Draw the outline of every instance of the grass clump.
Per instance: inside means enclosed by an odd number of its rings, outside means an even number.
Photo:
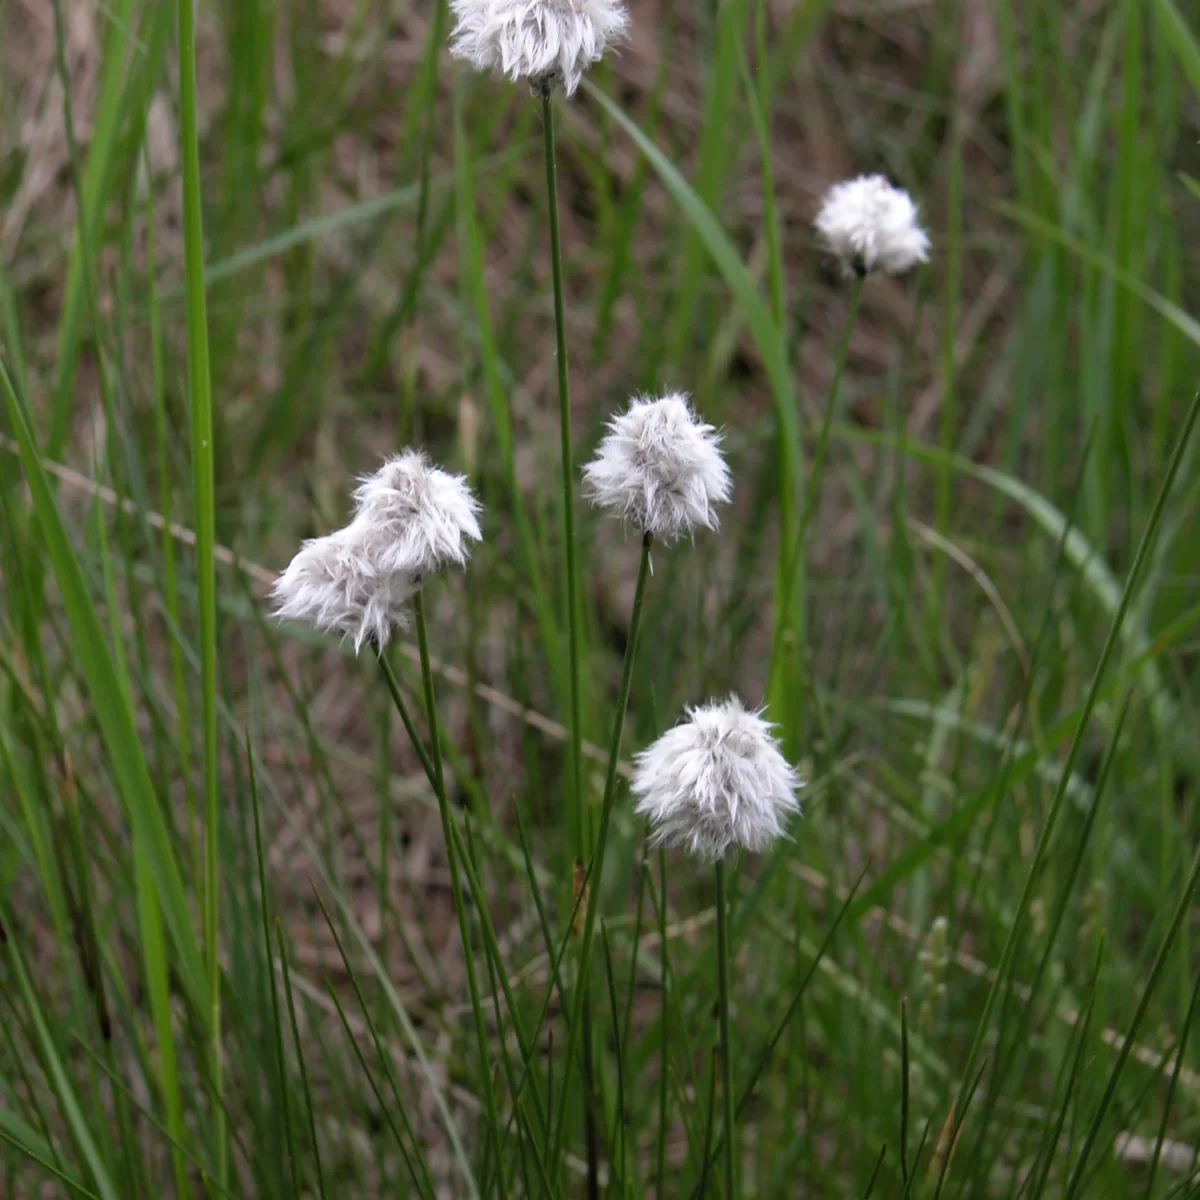
[[[592,0],[573,8],[465,0],[405,12],[355,1],[70,5],[0,4],[0,1153],[3,1196],[616,1196],[1173,1197],[1200,1188],[1194,911],[1197,876],[1195,443],[1200,355],[1193,239],[1200,42],[1178,4],[923,6],[888,13],[734,0],[713,12]]]

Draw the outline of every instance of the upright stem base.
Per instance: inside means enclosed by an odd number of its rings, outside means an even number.
[[[722,1090],[724,1121],[724,1193],[726,1200],[735,1200],[737,1176],[736,1168],[737,1152],[732,1074],[732,1052],[729,1016],[729,969],[728,914],[726,895],[724,861],[719,859],[715,865],[718,947],[720,1056],[722,1074]]]

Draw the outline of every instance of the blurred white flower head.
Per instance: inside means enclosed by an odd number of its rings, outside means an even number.
[[[394,629],[407,626],[404,606],[418,586],[412,575],[402,571],[382,571],[372,556],[369,524],[360,518],[332,534],[306,541],[272,589],[278,617],[306,622],[323,631],[334,632],[353,640],[356,654],[367,641],[380,648],[386,645]]]
[[[815,221],[816,228],[823,242],[840,260],[846,274],[866,275],[878,269],[893,275],[904,273],[918,263],[928,261],[930,240],[920,224],[917,206],[907,192],[893,186],[881,175],[861,177],[836,184],[827,191]]]
[[[715,506],[729,501],[732,489],[730,473],[720,450],[721,434],[696,416],[683,394],[673,393],[658,399],[635,397],[626,411],[613,418],[593,460],[584,467],[585,486],[591,501],[667,543],[699,526],[716,529],[719,523]]]
[[[422,451],[408,450],[387,460],[374,474],[362,478],[355,494],[357,509],[354,525],[362,525],[366,555],[381,575],[406,574],[417,580],[451,562],[464,567],[470,552],[469,542],[482,539],[477,517],[482,508],[462,476],[451,474],[431,465]]]
[[[575,91],[585,70],[601,59],[607,48],[625,33],[628,23],[626,12],[618,0],[450,0],[456,23],[451,42],[451,54],[470,62],[477,70],[499,70],[513,82],[523,78],[535,83],[561,83],[568,97]]]
[[[804,782],[781,753],[770,724],[757,713],[748,711],[735,695],[727,699],[688,709],[687,719],[667,732],[638,756],[631,790],[638,799],[636,812],[651,819],[654,843],[681,848],[709,862],[723,858],[732,846],[760,853],[785,832],[786,822],[800,807],[795,795]]]

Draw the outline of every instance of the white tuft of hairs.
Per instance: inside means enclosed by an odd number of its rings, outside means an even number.
[[[277,617],[304,622],[352,640],[357,654],[365,641],[381,648],[386,645],[394,629],[407,624],[404,608],[419,584],[409,572],[382,570],[373,557],[370,525],[361,518],[329,535],[306,541],[273,586]]]
[[[406,574],[417,579],[450,563],[465,566],[470,550],[469,542],[482,540],[477,518],[482,506],[470,490],[465,477],[449,473],[431,465],[422,451],[408,450],[385,461],[375,473],[361,478],[355,496],[357,508],[354,525],[363,524],[367,557],[383,575]]]
[[[904,273],[920,262],[928,261],[930,241],[920,224],[917,206],[907,191],[895,187],[882,175],[872,175],[838,183],[828,190],[814,224],[825,246],[839,258],[846,275],[863,275],[879,270],[895,275]]]
[[[349,525],[331,534],[306,541],[273,587],[277,617],[300,621],[353,640],[356,653],[366,641],[382,649],[395,629],[407,626],[405,606],[421,585],[422,577],[450,563],[466,565],[471,541],[482,540],[477,518],[481,507],[463,478],[432,466],[421,451],[408,450],[385,461],[378,471],[361,479],[355,493],[356,513]]]
[[[787,820],[800,810],[795,793],[804,783],[781,753],[770,724],[757,712],[748,711],[735,695],[727,699],[687,709],[687,719],[667,732],[638,756],[631,790],[638,799],[636,811],[651,820],[653,843],[681,848],[708,862],[718,861],[734,846],[761,853],[785,832]]]
[[[452,54],[469,62],[478,70],[498,70],[515,82],[523,78],[535,83],[560,83],[569,97],[577,88],[584,71],[602,58],[608,47],[625,35],[629,20],[623,6],[615,0],[450,0],[456,23],[451,42]]]
[[[611,419],[594,459],[583,470],[588,497],[596,504],[666,543],[700,526],[716,530],[719,524],[715,506],[729,501],[732,489],[731,476],[720,450],[721,434],[700,420],[692,410],[684,393],[670,393],[659,399],[635,397],[626,411]]]

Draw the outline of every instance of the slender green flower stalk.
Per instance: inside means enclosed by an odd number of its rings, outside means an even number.
[[[568,645],[568,767],[570,804],[566,828],[577,862],[586,859],[592,839],[582,773],[583,710],[580,588],[576,539],[573,448],[561,237],[558,206],[553,93],[559,88],[570,97],[584,75],[626,31],[629,21],[620,0],[573,0],[569,5],[553,0],[450,0],[456,21],[451,43],[452,53],[480,71],[499,70],[512,81],[527,80],[541,101],[555,320],[564,548],[564,613]],[[589,1200],[599,1197],[598,1154],[590,1098],[585,1105]],[[590,1006],[581,1013],[585,1024],[583,1074],[585,1087],[590,1091],[593,1077]],[[587,990],[586,972],[581,970],[576,992],[581,1001]]]
[[[497,1174],[500,1179],[502,1193],[506,1193],[507,1183],[500,1154],[501,1131],[492,1076],[492,1058],[489,1047],[485,1012],[478,985],[471,942],[469,920],[460,875],[460,864],[455,845],[453,821],[445,784],[434,683],[428,645],[428,637],[422,592],[417,589],[412,600],[418,639],[421,671],[429,735],[429,757],[432,767],[451,881],[452,897],[458,920],[478,1046],[485,1106],[494,1151],[497,1157]]]
[[[204,268],[204,252],[198,143],[194,0],[178,0],[178,24],[188,358],[197,586],[199,595],[205,806],[203,922],[209,1002],[207,1017],[213,1098],[213,1119],[217,1178],[222,1187],[228,1183],[228,1150],[225,1126],[221,1032],[221,976],[218,952],[220,831],[218,798],[217,659],[217,618],[215,568],[215,515],[213,425]]]
[[[569,755],[570,791],[575,830],[573,839],[577,863],[583,861],[590,848],[590,823],[582,775],[582,695],[579,586],[575,521],[573,448],[560,224],[559,219],[552,86],[548,77],[540,81],[556,336],[556,356],[560,426],[566,617],[568,636],[569,711],[570,751]],[[585,1143],[587,1160],[588,1200],[599,1200],[599,1168],[597,1138],[592,1107],[594,1077],[591,1007],[586,998],[590,989],[585,960],[582,954],[576,990],[578,1017],[583,1023],[583,1067]],[[564,1101],[570,1090],[563,1088]]]
[[[569,762],[572,838],[577,857],[586,857],[590,839],[582,780],[582,703],[579,588],[575,526],[573,451],[561,240],[558,205],[553,96],[558,88],[571,97],[585,72],[602,58],[609,47],[624,37],[629,21],[620,0],[574,0],[569,5],[551,0],[450,0],[455,19],[451,52],[481,72],[499,71],[513,81],[526,80],[541,99],[556,334],[556,359],[560,422],[562,499],[565,552],[565,618],[568,635]]]
[[[445,779],[422,589],[423,580],[451,562],[465,567],[471,542],[481,540],[477,517],[481,507],[462,476],[452,475],[430,464],[423,453],[410,449],[386,461],[374,474],[364,477],[355,492],[355,513],[349,524],[331,534],[307,541],[277,581],[274,590],[278,616],[302,620],[353,641],[357,651],[365,642],[374,646],[380,669],[413,746],[433,786],[439,808],[475,1026],[489,1133],[498,1156],[501,1140],[485,1014],[477,982],[467,913]],[[401,695],[385,651],[394,630],[407,624],[406,605],[410,602],[415,615],[428,729],[428,749],[424,745]]]
[[[615,795],[624,723],[636,654],[645,590],[650,571],[650,559],[653,535],[647,531],[643,536],[641,557],[622,669],[617,705],[609,751],[604,794],[586,897],[585,919],[580,941],[578,975],[573,999],[565,1062],[572,1063],[580,1041],[580,1033],[586,1010],[591,954],[601,890],[601,871]],[[548,1164],[553,1168],[558,1158],[570,1089],[563,1087],[560,1092]],[[585,1062],[585,1078],[590,1076]]]
[[[612,419],[592,461],[583,470],[589,499],[612,515],[636,527],[642,533],[642,549],[610,745],[604,790],[579,951],[579,970],[569,1030],[567,1061],[572,1062],[583,1025],[585,1078],[589,1078],[585,1021],[592,945],[602,889],[604,859],[617,783],[617,770],[647,581],[651,570],[651,549],[656,540],[669,543],[700,528],[718,528],[717,507],[729,500],[733,485],[720,448],[721,434],[697,417],[683,394],[669,394],[661,398],[635,397],[626,410]],[[556,1162],[566,1104],[566,1090],[560,1099],[550,1163]]]
[[[582,720],[579,588],[574,503],[574,476],[568,356],[565,323],[565,309],[558,201],[552,89],[549,79],[541,81],[541,92],[556,333],[556,356],[559,408],[565,558],[566,612],[569,657],[570,755],[571,792],[576,829],[575,846],[578,857],[583,858],[587,853],[590,841],[586,805],[582,782]]]
[[[767,695],[773,706],[778,697],[779,678],[783,663],[782,636],[786,614],[790,611],[791,602],[801,564],[804,560],[805,538],[819,497],[831,428],[838,403],[841,382],[848,354],[849,343],[857,321],[865,276],[857,275],[852,283],[846,317],[831,379],[824,406],[821,426],[809,471],[804,503],[793,545],[789,548],[786,562],[782,603],[777,606],[775,635],[768,679]]]
[[[918,206],[907,192],[892,185],[882,176],[869,176],[841,182],[828,189],[814,223],[820,243],[837,259],[845,276],[853,280],[848,306],[807,485],[804,504],[793,544],[785,549],[782,603],[778,604],[776,626],[766,695],[774,711],[787,713],[779,708],[783,654],[783,624],[802,565],[807,531],[815,511],[824,470],[830,432],[837,405],[851,337],[857,321],[864,282],[869,275],[880,272],[897,276],[928,260],[931,241],[920,223]]]
[[[733,1055],[729,1016],[730,979],[728,914],[724,859],[718,859],[714,865],[716,887],[719,1020],[724,1128],[724,1195],[732,1200],[737,1196],[737,1149],[733,1089]]]
[[[723,1133],[725,1197],[737,1196],[737,1148],[733,1083],[733,1051],[730,1022],[730,957],[725,861],[730,850],[741,849],[760,854],[785,833],[787,820],[800,810],[795,794],[804,783],[781,753],[771,726],[757,713],[746,710],[737,696],[688,710],[687,719],[671,729],[638,756],[631,790],[638,799],[637,813],[650,819],[655,844],[683,848],[694,856],[714,864],[717,911],[717,968],[724,1126]]]

